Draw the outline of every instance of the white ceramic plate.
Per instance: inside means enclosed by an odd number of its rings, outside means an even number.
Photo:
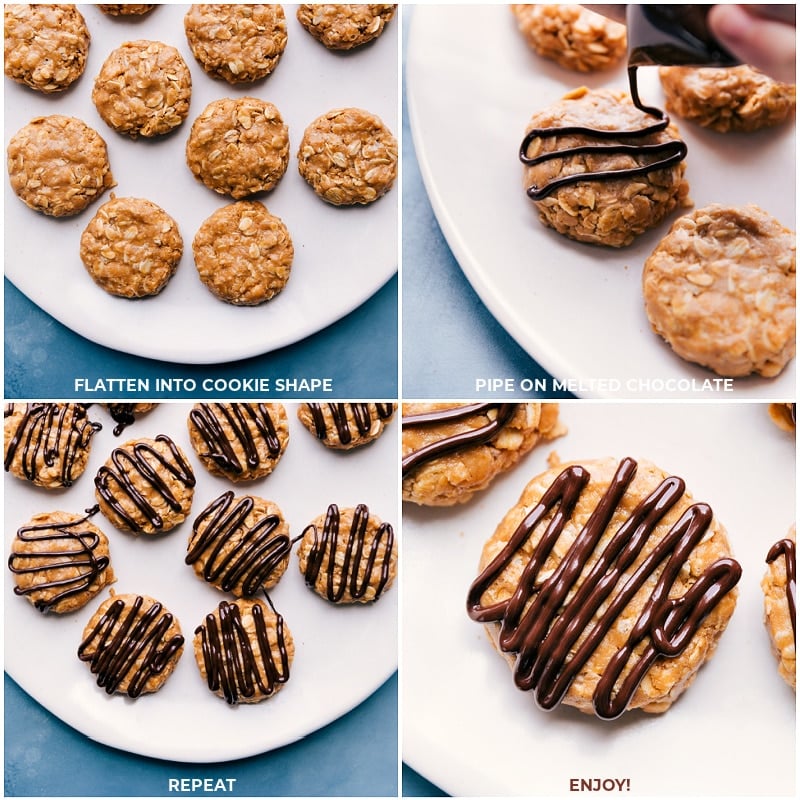
[[[177,220],[184,242],[184,254],[174,278],[160,295],[136,302],[109,296],[92,282],[79,257],[79,236],[109,192],[78,216],[57,221],[26,208],[5,183],[5,274],[25,295],[62,323],[92,341],[135,355],[183,363],[211,364],[257,355],[297,341],[328,326],[363,303],[395,273],[397,264],[397,190],[364,208],[336,208],[319,200],[297,171],[296,153],[305,127],[319,115],[335,107],[356,106],[376,113],[397,133],[397,64],[398,20],[392,20],[378,41],[346,55],[330,52],[310,36],[297,22],[294,6],[286,6],[289,44],[274,73],[262,82],[234,87],[206,76],[189,49],[182,24],[187,6],[166,4],[141,19],[109,18],[92,5],[80,6],[92,36],[85,74],[63,95],[43,96],[5,78],[5,141],[36,116],[54,113],[78,116],[99,132],[107,142],[116,195],[146,197],[160,205]],[[272,301],[254,308],[235,307],[219,301],[199,282],[190,243],[203,220],[231,200],[211,191],[194,179],[185,163],[184,148],[191,124],[210,101],[223,97],[254,95],[276,104],[289,128],[291,157],[286,175],[272,192],[256,197],[285,222],[295,243],[295,257],[288,287]],[[100,118],[90,98],[93,82],[108,54],[123,41],[137,38],[162,40],[180,50],[192,74],[193,92],[189,117],[173,135],[152,141],[130,139],[111,130]]]
[[[293,742],[332,721],[363,701],[391,675],[397,664],[397,592],[394,586],[373,605],[335,608],[307,589],[294,555],[286,573],[269,595],[294,636],[296,652],[290,680],[277,696],[254,706],[231,707],[209,691],[197,668],[191,646],[194,628],[227,596],[197,578],[191,568],[183,563],[192,520],[210,501],[232,487],[237,495],[252,493],[277,502],[295,536],[333,501],[343,507],[363,502],[383,520],[397,524],[397,441],[393,426],[371,445],[343,454],[326,449],[296,420],[296,405],[286,404],[290,425],[290,445],[273,473],[258,482],[236,485],[205,472],[189,443],[186,421],[190,404],[162,404],[125,431],[120,440],[112,435],[113,423],[100,407],[91,407],[89,416],[105,425],[94,439],[88,469],[70,489],[53,494],[5,474],[5,553],[17,529],[39,511],[61,509],[78,513],[94,504],[93,475],[115,446],[128,439],[168,433],[191,459],[197,482],[191,518],[161,538],[133,537],[116,530],[99,514],[92,519],[109,537],[116,592],[146,593],[160,600],[179,620],[188,643],[174,673],[158,693],[132,701],[123,696],[108,697],[76,654],[84,627],[102,600],[98,598],[70,616],[41,615],[31,604],[13,594],[13,579],[5,570],[5,668],[12,678],[52,713],[92,739],[127,751],[174,761],[217,762],[249,756]]]
[[[560,406],[568,435],[532,453],[464,507],[436,510],[404,505],[403,682],[404,760],[452,795],[572,796],[570,780],[630,781],[613,794],[637,796],[760,797],[794,795],[795,755],[795,697],[780,678],[762,622],[763,600],[759,584],[770,544],[786,535],[795,515],[795,439],[770,422],[765,404],[609,404],[577,400]],[[508,509],[514,505],[528,480],[547,468],[547,455],[554,449],[563,460],[630,456],[651,461],[683,478],[696,500],[708,502],[728,531],[733,551],[743,568],[737,608],[712,661],[704,666],[691,687],[664,716],[631,712],[615,722],[603,722],[566,707],[548,713],[537,710],[531,697],[515,688],[510,669],[489,643],[481,626],[466,617],[466,596],[484,544]]]
[[[536,56],[524,42],[506,5],[427,5],[414,8],[407,52],[407,94],[412,131],[423,178],[439,223],[465,275],[496,319],[540,365],[560,380],[585,380],[574,389],[579,396],[634,397],[700,396],[694,385],[655,384],[652,380],[705,379],[716,375],[679,359],[650,328],[643,306],[640,283],[642,264],[669,227],[669,223],[639,238],[632,246],[621,250],[578,244],[542,226],[522,188],[522,170],[517,155],[526,124],[534,111],[555,101],[576,86],[628,88],[624,66],[602,75],[574,75]],[[756,203],[793,229],[795,224],[795,128],[793,124],[757,134],[723,136],[677,120],[690,149],[687,174],[696,208],[714,202],[733,204]],[[778,379],[737,379],[734,385],[738,396],[763,398],[794,397],[794,362]],[[654,69],[640,70],[643,99],[663,107],[661,90]],[[622,388],[601,384],[603,378],[623,381]],[[645,381],[630,388],[624,383],[629,377]]]

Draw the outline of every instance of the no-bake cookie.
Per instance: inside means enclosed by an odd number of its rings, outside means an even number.
[[[396,9],[396,4],[300,4],[297,9],[297,18],[303,27],[316,39],[330,50],[351,50],[372,41],[381,35],[386,25],[392,18]]]
[[[127,3],[123,4],[98,4],[98,8],[105,13],[111,16],[140,16],[148,13],[155,8],[157,4],[138,4]]]
[[[768,407],[768,412],[771,419],[778,427],[787,432],[794,433],[796,429],[796,403],[771,403]]]
[[[115,403],[105,403],[101,404],[109,413],[116,424],[112,434],[119,436],[128,427],[134,423],[137,418],[155,408],[159,404],[148,402],[119,402]]]
[[[301,403],[297,411],[298,419],[312,434],[326,446],[333,449],[347,450],[367,444],[379,436],[393,416],[396,408],[396,403]]]
[[[768,567],[761,584],[764,595],[764,619],[778,663],[778,672],[791,688],[796,690],[796,536],[794,525],[785,538],[777,542],[770,548],[766,559]]]

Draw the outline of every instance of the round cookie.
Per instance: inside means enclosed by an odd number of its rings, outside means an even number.
[[[645,263],[642,279],[646,312],[654,331],[667,341],[680,357],[711,369],[720,375],[734,377],[755,373],[767,377],[777,376],[795,353],[795,278],[795,234],[755,205],[734,208],[714,204],[679,218]]]
[[[289,141],[288,130],[277,108],[271,103],[252,97],[224,98],[211,102],[193,123],[186,147],[186,158],[188,166],[197,179],[216,192],[240,199],[257,192],[268,191],[275,187],[285,173],[289,158]]]
[[[70,487],[84,472],[89,457],[92,437],[102,426],[89,420],[86,407],[76,403],[11,403],[4,406],[4,466],[6,471],[45,489],[58,489]]]
[[[207,74],[234,84],[259,80],[270,74],[276,67],[285,49],[287,41],[287,28],[283,6],[276,4],[193,4],[184,18],[185,33],[192,52]]]
[[[134,699],[143,694],[157,692],[173,671],[183,651],[184,640],[178,620],[158,601],[148,596],[129,594],[114,595],[112,591],[112,596],[102,603],[85,628],[82,641],[78,649],[78,656],[81,661],[87,662],[98,685],[108,694],[120,693]]]
[[[94,83],[92,99],[101,118],[115,131],[126,134],[135,139],[139,136],[153,137],[169,133],[182,124],[188,115],[192,88],[191,74],[183,58],[177,49],[160,41],[136,40],[126,42],[111,52],[105,61]]]
[[[778,660],[778,671],[780,675],[792,689],[796,691],[796,539],[795,528],[793,525],[786,538],[778,541],[770,549],[766,559],[768,568],[761,582],[761,586],[764,594],[764,621],[768,631],[773,650]]]
[[[330,50],[350,50],[372,41],[380,36],[386,25],[392,18],[396,9],[396,4],[300,4],[297,9],[297,19],[312,36]]]
[[[444,403],[403,403],[402,436],[403,500],[426,506],[444,506],[467,502],[478,492],[486,488],[497,475],[509,469],[539,442],[561,436],[565,431],[558,420],[558,405],[550,403],[486,403],[460,404]]]
[[[261,590],[267,590],[276,585],[288,567],[292,543],[289,536],[289,527],[276,504],[255,496],[234,497],[234,493],[230,491],[213,500],[195,520],[184,563],[192,566],[198,576],[222,591],[231,592],[237,597],[251,597]]]
[[[83,516],[61,511],[36,513],[30,521],[19,529],[12,543],[8,565],[16,584],[14,593],[27,599],[38,611],[60,614],[68,613],[81,608],[106,586],[114,582],[115,576],[110,564],[108,541],[104,533],[88,520],[93,512]]]
[[[484,624],[490,640],[511,665],[517,688],[532,692],[538,706],[547,711],[562,703],[611,720],[634,708],[653,713],[663,713],[691,683],[701,666],[710,658],[734,610],[741,567],[731,556],[726,533],[708,505],[694,502],[681,479],[667,474],[649,462],[610,458],[555,467],[532,479],[482,550],[478,576],[470,587],[466,604],[470,618]]]
[[[380,435],[392,417],[396,409],[396,403],[303,403],[298,406],[297,415],[299,420],[312,434],[326,446],[333,449],[346,450],[368,444]]]
[[[35,90],[49,94],[63,91],[82,75],[85,67],[91,37],[82,15],[74,4],[5,4],[4,9],[4,63],[6,76]]]
[[[275,468],[289,442],[288,420],[284,407],[278,403],[198,403],[193,406],[188,419],[188,427],[191,444],[202,463],[212,474],[227,478],[235,482],[255,480],[269,475]]]
[[[112,194],[112,198],[101,206],[82,234],[80,241],[80,257],[94,282],[111,295],[132,299],[156,295],[162,291],[175,272],[183,252],[183,242],[176,221],[160,207],[147,199],[127,197],[118,199]]]
[[[105,142],[96,131],[79,119],[56,114],[34,119],[12,136],[7,149],[7,166],[12,189],[27,206],[48,215],[57,217],[70,216],[81,212],[107,189],[115,185],[110,168]]]
[[[159,404],[155,403],[141,402],[139,403],[105,403],[101,404],[109,413],[114,421],[117,424],[113,431],[114,436],[119,436],[128,427],[133,424],[138,417],[154,409]]]
[[[770,403],[768,407],[768,412],[771,419],[779,428],[790,433],[794,433],[796,429],[796,403]]]
[[[334,604],[364,603],[376,601],[393,583],[397,569],[397,548],[393,527],[371,514],[366,505],[361,504],[354,508],[339,509],[335,504],[331,504],[324,515],[319,516],[304,529],[298,549],[299,567],[307,585],[323,598]]]
[[[667,110],[704,127],[721,132],[750,132],[781,124],[794,115],[796,103],[796,89],[794,85],[778,82],[750,66],[744,65],[730,68],[661,67],[658,73],[665,94]]]
[[[95,495],[103,514],[118,529],[138,534],[154,534],[166,532],[183,522],[190,512],[195,484],[193,471],[181,449],[167,436],[162,434],[153,439],[131,440],[116,448],[95,476]]]
[[[559,101],[531,116],[520,150],[520,159],[524,166],[524,188],[533,201],[541,222],[561,234],[577,241],[613,247],[628,246],[639,235],[661,223],[670,212],[686,204],[689,188],[684,178],[686,146],[679,138],[677,128],[664,117],[656,117],[637,108],[626,93],[605,89],[592,90],[582,87],[571,92]]]
[[[556,4],[512,4],[511,8],[520,32],[529,46],[539,55],[555,62],[567,69],[580,72],[590,72],[607,69],[617,64],[625,56],[627,45],[626,26],[593,11],[582,5]]]
[[[98,4],[98,8],[107,15],[114,16],[140,16],[148,13],[154,9],[157,4]]]
[[[221,207],[202,223],[193,241],[194,260],[200,279],[217,298],[232,305],[255,306],[270,300],[282,291],[289,279],[294,255],[294,248],[290,233],[281,219],[271,214],[264,205],[256,201],[241,201]]]
[[[398,144],[391,132],[377,116],[359,108],[337,108],[315,119],[306,129],[297,154],[299,172],[320,198],[334,205],[368,204],[376,200],[390,190],[397,176],[398,158]]]
[[[204,623],[195,630],[194,651],[198,668],[209,689],[232,705],[243,703],[258,703],[271,697],[280,690],[289,679],[295,649],[292,636],[281,615],[263,601],[239,599],[233,602],[222,601],[216,610],[205,617]]]

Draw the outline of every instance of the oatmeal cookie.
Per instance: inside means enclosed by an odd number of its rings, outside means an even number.
[[[256,201],[241,201],[219,208],[202,224],[193,241],[194,260],[200,279],[212,293],[221,300],[235,305],[254,306],[270,300],[282,291],[289,279],[294,255],[292,239],[283,221],[269,212],[264,205]]]
[[[70,487],[84,472],[90,454],[92,438],[102,425],[90,422],[85,405],[74,403],[9,403],[4,406],[4,466],[6,471],[45,489],[58,489]]]
[[[138,417],[149,412],[157,406],[157,403],[143,402],[137,403],[104,403],[100,404],[109,412],[116,425],[113,431],[114,436],[119,436],[128,427],[133,424]]]
[[[34,515],[30,521],[18,530],[12,544],[8,565],[16,584],[14,594],[25,597],[38,611],[64,614],[83,608],[99,591],[116,580],[111,565],[107,536],[88,519],[99,509],[95,508],[82,516],[62,511],[42,512]]]
[[[139,16],[147,14],[155,8],[157,4],[138,4],[127,3],[123,4],[98,4],[98,8],[107,15],[114,16]]]
[[[750,66],[743,65],[729,68],[661,67],[658,73],[665,93],[667,110],[702,126],[724,133],[733,131],[749,132],[781,124],[794,115],[796,102],[796,86],[778,82]]]
[[[187,164],[197,179],[216,192],[240,199],[252,194],[273,189],[285,173],[289,158],[289,140],[288,129],[276,107],[272,103],[246,96],[237,98],[224,98],[211,102],[193,123],[186,147]]]
[[[304,530],[298,548],[298,564],[307,585],[320,596],[334,604],[364,603],[376,601],[393,584],[397,569],[397,546],[392,525],[381,521],[363,503],[356,507],[340,509],[332,503],[326,513],[313,520]]]
[[[529,123],[520,150],[520,158],[524,166],[524,187],[534,203],[543,224],[574,240],[613,247],[627,246],[639,235],[659,224],[671,211],[688,204],[688,184],[684,178],[686,146],[679,138],[677,128],[664,117],[657,118],[637,108],[626,93],[604,89],[590,90],[584,87],[571,92],[555,104],[535,113]]]
[[[194,56],[210,76],[223,79],[232,84],[260,80],[274,71],[285,49],[287,41],[287,29],[284,11],[282,5],[256,4],[193,4],[184,18],[185,30],[188,42]]]
[[[36,117],[12,136],[7,149],[7,167],[12,188],[19,198],[30,208],[55,217],[71,216],[82,211],[115,183],[110,168],[105,141],[96,131],[77,118],[60,115]]]
[[[768,407],[768,412],[771,419],[778,427],[787,432],[794,433],[796,429],[796,403],[771,403]]]
[[[580,72],[590,72],[607,69],[617,64],[627,52],[626,25],[614,21],[581,5],[555,4],[512,4],[511,8],[520,32],[529,46],[539,55],[555,62],[567,69]]]
[[[78,649],[78,658],[89,665],[98,685],[108,694],[120,693],[134,699],[143,694],[158,691],[172,673],[183,651],[184,640],[178,620],[159,602],[151,597],[132,594],[115,595],[112,590],[112,596],[102,603],[84,630],[83,639]]]
[[[350,50],[372,41],[380,36],[386,25],[393,18],[397,4],[300,4],[297,9],[297,18],[303,27],[316,39],[330,50]]]
[[[297,415],[300,422],[326,446],[333,449],[347,450],[367,444],[379,436],[393,416],[396,409],[396,403],[302,403],[298,408]]]
[[[74,4],[5,4],[4,9],[4,52],[6,76],[33,89],[45,93],[57,93],[66,89],[83,74],[91,38],[82,15]]]
[[[777,376],[795,353],[795,235],[757,206],[752,205],[736,208],[713,204],[678,219],[645,263],[643,274],[645,308],[653,330],[668,342],[680,357],[707,367],[721,375],[735,377],[757,373],[766,377]]]
[[[158,41],[136,40],[126,42],[112,52],[105,61],[94,83],[92,99],[101,118],[114,130],[128,135],[135,139],[139,136],[152,137],[167,134],[182,124],[188,115],[192,88],[191,74],[183,58],[176,48]]]
[[[368,204],[382,196],[391,189],[397,175],[398,147],[396,139],[382,121],[375,115],[357,108],[342,108],[332,110],[314,120],[306,129],[297,154],[299,172],[320,198],[334,205]]]
[[[468,593],[467,608],[471,619],[483,623],[493,644],[512,666],[516,687],[532,692],[538,706],[546,711],[562,703],[611,720],[636,707],[653,714],[665,711],[689,685],[704,662],[710,658],[734,610],[741,567],[732,557],[725,530],[706,503],[694,503],[682,479],[669,476],[650,462],[609,458],[555,467],[533,479],[485,545],[480,559],[479,572]]]
[[[117,198],[112,194],[111,199],[101,206],[82,234],[80,241],[80,257],[94,282],[111,295],[128,298],[141,298],[155,295],[162,291],[175,272],[183,252],[183,242],[176,221],[155,203],[143,198]]]
[[[509,469],[540,441],[556,438],[565,432],[558,419],[558,404],[522,403],[487,403],[459,404],[446,403],[404,403],[402,413],[403,499],[420,505],[443,506],[466,502],[477,492],[486,488],[497,475]]]
[[[764,595],[764,619],[778,663],[778,673],[796,691],[796,536],[795,529],[793,525],[786,538],[778,541],[770,549],[766,558],[768,568],[762,580],[761,585]]]
[[[153,534],[167,532],[182,522],[190,513],[195,483],[194,473],[181,449],[167,436],[162,434],[153,439],[131,440],[114,449],[109,459],[99,470],[95,478],[95,495],[103,514],[118,529],[134,533]]]
[[[240,703],[258,703],[271,697],[280,690],[289,679],[295,649],[292,636],[281,615],[271,606],[259,600],[240,599],[233,602],[222,601],[216,610],[205,617],[204,624],[195,629],[194,652],[199,670],[209,689],[232,705]]]

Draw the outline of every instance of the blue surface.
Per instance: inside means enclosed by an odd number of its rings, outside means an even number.
[[[407,797],[446,797],[450,796],[430,782],[404,763],[402,766],[402,796]]]

